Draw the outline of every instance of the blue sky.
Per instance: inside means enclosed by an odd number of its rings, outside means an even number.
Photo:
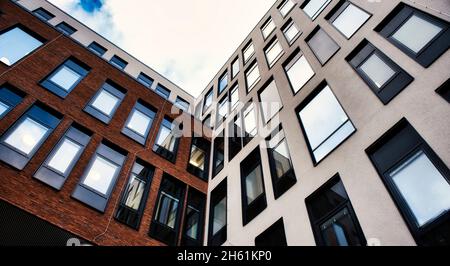
[[[201,92],[276,0],[48,0],[78,19],[122,48],[195,96]]]

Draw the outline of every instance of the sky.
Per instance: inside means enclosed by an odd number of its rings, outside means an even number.
[[[204,90],[207,85],[273,4],[277,0],[127,0],[48,0],[73,16],[123,49],[196,97]]]

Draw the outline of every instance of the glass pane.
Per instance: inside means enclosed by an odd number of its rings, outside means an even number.
[[[314,75],[315,74],[313,70],[305,57],[306,56],[301,56],[296,63],[293,64],[289,70],[287,70],[287,75],[295,93],[297,93]]]
[[[227,117],[228,113],[228,107],[229,103],[227,98],[225,98],[220,104],[219,102],[219,106],[218,113],[219,117],[222,118]]]
[[[99,92],[92,104],[92,106],[96,108],[96,109],[109,116],[111,116],[113,111],[118,103],[119,99],[110,93],[105,90],[102,89],[100,93]]]
[[[327,216],[340,205],[345,203],[348,199],[345,189],[341,181],[340,181],[335,184],[321,193],[317,195],[307,203],[311,211],[311,215],[314,220],[320,220],[326,216]]]
[[[124,198],[125,200],[124,204],[128,207],[137,211],[139,209],[145,189],[145,187],[146,183],[142,180],[138,178],[135,174],[131,174],[131,176],[128,184],[126,190]]]
[[[355,129],[353,125],[350,121],[347,121],[344,125],[335,132],[325,141],[316,148],[313,153],[315,158],[317,162],[321,160],[355,131]]]
[[[200,217],[200,212],[194,208],[190,206],[188,206],[186,213],[186,235],[191,238],[193,239],[197,239],[198,238],[198,234]]]
[[[283,50],[280,43],[279,43],[277,39],[274,44],[266,51],[266,55],[269,66],[272,66],[279,57],[282,54]]]
[[[169,128],[162,126],[160,130],[156,144],[170,151],[172,151],[174,150],[175,142],[175,136],[174,136]]]
[[[294,6],[294,2],[293,4],[292,0],[286,0],[284,5],[280,8],[280,13],[281,13],[284,18]]]
[[[252,104],[246,109],[245,114],[244,121],[245,131],[248,135],[253,136],[255,136],[257,131],[256,122],[255,112]]]
[[[318,59],[321,63],[322,64],[323,64],[329,60],[335,53],[340,47],[337,44],[324,30],[320,29],[316,32],[316,33],[308,42],[309,47],[311,48]]]
[[[233,78],[238,74],[239,70],[239,60],[237,59],[233,62],[232,67],[232,74]]]
[[[157,221],[173,229],[175,228],[176,219],[178,208],[178,199],[172,197],[164,192],[161,192],[159,204],[158,209],[159,207]]]
[[[205,101],[204,106],[205,106],[204,110],[206,110],[206,108],[208,108],[212,103],[213,98],[213,94],[212,91],[208,93],[205,99]]]
[[[282,106],[281,100],[278,91],[278,89],[274,80],[260,93],[261,107],[264,120],[266,123],[276,115],[281,108]]]
[[[332,0],[311,0],[303,9],[308,16],[312,19],[315,19],[326,7],[331,1]]]
[[[50,81],[51,81],[67,91],[72,88],[73,85],[76,84],[81,77],[80,75],[68,67],[64,66],[58,70],[50,79]]]
[[[118,170],[118,166],[107,160],[97,155],[96,155],[94,160],[83,183],[93,189],[103,194],[107,193],[113,179],[117,170]]]
[[[337,28],[348,38],[349,38],[369,19],[370,15],[361,9],[357,7],[350,3],[349,6],[333,21],[333,25]]]
[[[197,147],[198,146],[192,145],[191,152],[191,154],[189,162],[192,165],[202,170],[203,171],[205,167],[205,161],[206,153],[202,150]]]
[[[245,181],[246,187],[247,205],[249,205],[258,197],[264,192],[261,167],[259,164],[255,169],[246,176]]]
[[[81,146],[66,138],[63,142],[59,147],[58,149],[49,160],[48,166],[60,172],[61,173],[65,174],[69,167],[76,157],[81,149]]]
[[[226,87],[228,83],[228,74],[226,74],[222,76],[219,82],[219,91],[222,92]]]
[[[147,130],[150,125],[152,119],[143,113],[135,109],[126,127],[145,137]]]
[[[407,161],[395,169],[389,174],[393,180],[396,186],[408,205],[416,219],[416,223],[420,227],[432,221],[442,214],[450,210],[450,186],[448,182],[436,168],[427,156],[423,151],[419,151]]]
[[[237,105],[239,101],[239,97],[238,88],[237,86],[232,90],[231,95],[231,109],[233,110]]]
[[[0,118],[9,108],[10,107],[6,104],[0,101]]]
[[[254,54],[254,48],[253,44],[250,44],[244,51],[244,62],[247,62],[250,57]]]
[[[350,214],[347,208],[345,208],[338,213],[321,225],[320,227],[324,241],[327,246],[358,246],[362,244],[360,240],[354,224]]]
[[[48,130],[49,129],[37,122],[32,119],[28,117],[20,123],[9,135],[5,140],[5,144],[6,143],[14,147],[29,156],[34,149],[44,138]]]
[[[290,157],[287,145],[286,140],[283,140],[282,142],[278,144],[278,146],[273,149],[272,150],[277,177],[280,178],[285,174],[291,169],[291,166]]]
[[[272,33],[276,26],[275,25],[274,21],[271,18],[270,21],[267,22],[264,26],[262,30],[263,36],[265,38],[266,38]]]
[[[299,33],[299,29],[297,27],[295,23],[293,23],[285,29],[284,34],[286,38],[289,43],[293,43],[292,42]]]
[[[420,52],[433,38],[441,32],[442,28],[414,14],[394,33],[392,37],[416,53]]]
[[[360,68],[372,81],[380,89],[388,80],[394,76],[396,72],[387,64],[374,52],[360,67]]]
[[[42,45],[42,42],[36,39],[30,35],[19,28],[16,27],[0,35],[0,61],[9,66],[14,64],[21,59]]]
[[[247,81],[248,91],[252,91],[250,90],[254,88],[252,87],[259,81],[260,77],[259,69],[257,64],[256,63],[246,75],[247,77]]]
[[[214,206],[213,215],[213,235],[214,235],[223,228],[226,224],[226,197],[224,198]]]

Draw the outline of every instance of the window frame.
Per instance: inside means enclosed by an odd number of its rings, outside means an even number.
[[[243,136],[242,129],[243,131],[242,122],[242,113],[238,112],[234,118],[229,122],[228,131],[228,161],[231,162],[234,158],[243,148],[244,147],[243,142]],[[236,124],[238,121],[238,119],[240,123],[239,128],[236,128]]]
[[[245,65],[254,57],[256,52],[254,44],[252,40],[249,40],[247,44],[246,44],[242,50],[242,56],[244,64]],[[251,48],[249,47],[253,47],[253,52],[247,57],[245,57],[246,51],[249,51],[247,50]]]
[[[102,86],[101,88],[97,90],[93,96],[83,110],[92,116],[105,124],[109,124],[113,118],[118,108],[119,108],[125,97],[127,92],[126,90],[115,83],[109,80],[107,80]],[[96,99],[103,90],[117,98],[118,101],[114,108],[109,115],[106,114],[92,105]]]
[[[60,23],[55,26],[56,29],[63,34],[67,36],[70,36],[77,32],[77,29],[76,29],[72,26],[66,22],[65,21],[61,21]]]
[[[272,17],[269,16],[260,28],[262,36],[263,36],[263,40],[267,40],[272,34],[272,33],[276,31],[277,27]],[[265,33],[265,31],[272,23],[273,25],[272,31],[271,29],[270,32]]]
[[[129,114],[127,120],[126,120],[122,129],[121,132],[122,133],[137,142],[144,146],[145,146],[147,140],[153,124],[156,117],[157,109],[152,106],[139,99],[138,100]],[[130,122],[135,111],[141,112],[149,118],[151,119],[150,123],[149,123],[145,133],[146,134],[142,135],[134,130],[130,128],[127,127],[128,123]]]
[[[233,80],[238,74],[239,72],[240,74],[240,63],[239,56],[237,56],[231,63],[231,80]],[[235,69],[234,65],[237,65],[237,69]]]
[[[160,84],[158,84],[155,89],[155,93],[157,94],[166,100],[168,100],[169,99],[171,94],[171,90],[170,90],[164,86]],[[166,92],[167,94],[167,95],[165,94]]]
[[[174,104],[176,106],[181,110],[184,112],[189,112],[190,104],[190,103],[182,98],[183,97],[177,96]],[[187,106],[183,106],[184,103]]]
[[[37,17],[43,21],[47,22],[55,17],[55,15],[50,12],[42,7],[39,7],[32,11],[33,14]]]
[[[213,179],[224,169],[225,163],[225,131],[223,130],[214,138],[213,143],[213,159],[212,170],[212,174],[211,178]],[[218,152],[217,148],[219,145],[221,140],[223,148],[222,154],[223,152],[223,157],[222,161],[220,165],[216,165],[216,162],[218,158]]]
[[[309,16],[304,9],[311,1],[315,1],[313,0],[305,0],[300,6],[300,7],[307,17],[311,19],[311,21],[313,21],[319,17],[321,13],[325,10],[332,1],[333,0],[325,0],[325,1],[321,7],[317,10],[316,11],[313,16]]]
[[[187,171],[203,180],[207,181],[209,178],[209,167],[211,151],[211,142],[203,138],[194,136],[192,138],[190,151],[189,152],[189,158],[187,167]],[[205,154],[204,171],[199,168],[191,164],[190,161],[192,153],[192,146],[196,146],[196,147],[206,153]]]
[[[290,12],[294,9],[297,3],[292,1],[293,0],[283,0],[278,6],[277,8],[280,13],[280,15],[284,18],[288,16]],[[289,1],[290,2],[293,4],[291,8],[290,8],[284,15],[281,11]]]
[[[98,43],[94,41],[93,41],[87,48],[91,51],[97,55],[101,57],[107,52],[107,49]]]
[[[7,109],[1,114],[0,115],[0,119],[3,119],[11,111],[17,106],[21,103],[26,96],[26,94],[21,91],[17,89],[16,89],[8,84],[4,84],[0,86],[0,103],[7,106]]]
[[[325,31],[322,27],[318,26],[305,38],[305,41],[307,45],[321,65],[322,66],[324,66],[341,50],[341,46]],[[328,37],[337,47],[337,49],[331,53],[329,57],[324,61],[322,61],[318,55],[317,51],[313,49],[310,43],[310,40],[314,38],[320,31]]]
[[[116,55],[113,55],[109,61],[110,64],[118,69],[123,70],[127,67],[128,63],[127,61]]]
[[[256,59],[251,63],[250,63],[245,71],[245,75],[246,91],[248,95],[257,85],[261,80],[261,74],[257,60]],[[258,73],[258,78],[251,84],[249,84],[248,77],[250,72],[256,71],[254,70],[257,69]]]
[[[203,246],[204,226],[205,215],[206,199],[206,195],[197,190],[192,187],[188,187],[186,206],[183,215],[183,227],[181,241],[180,246]],[[198,230],[197,235],[197,239],[194,239],[186,235],[187,223],[187,212],[188,208],[196,209],[199,213]]]
[[[203,115],[209,110],[212,105],[213,100],[214,96],[214,91],[212,86],[207,92],[203,98],[202,109],[202,115]],[[208,99],[211,98],[210,102],[207,106]]]
[[[260,115],[264,124],[265,125],[269,124],[275,116],[279,114],[283,108],[284,106],[278,87],[277,82],[272,75],[266,82],[257,93],[260,109]],[[267,106],[267,102],[263,102],[261,96],[261,94],[269,88],[269,87],[273,82],[275,85],[276,92],[280,101],[279,100],[280,105],[277,111],[271,110],[269,111],[274,112],[272,116],[268,118],[265,117],[265,109]],[[269,107],[272,108],[272,106]]]
[[[310,63],[306,56],[300,49],[301,48],[296,48],[292,54],[287,58],[283,64],[283,69],[290,86],[290,88],[294,96],[302,90],[316,75],[316,73]],[[296,90],[288,74],[288,72],[303,56],[313,72],[312,76],[308,78],[306,82]]]
[[[286,22],[281,28],[281,30],[286,41],[289,45],[291,47],[295,42],[303,33],[296,23],[292,18],[289,18]],[[295,27],[298,31],[296,35],[290,40],[287,39],[286,33],[291,27]]]
[[[226,69],[223,74],[219,77],[218,82],[218,91],[217,95],[221,95],[226,89],[227,88],[229,83],[228,72]],[[222,88],[222,81],[224,81],[226,82],[224,86]]]
[[[167,116],[165,116],[160,123],[158,132],[156,136],[155,141],[153,145],[152,151],[160,156],[165,159],[173,163],[175,163],[177,158],[179,145],[180,141],[180,137],[176,137],[176,133],[172,132],[177,130],[176,129],[177,125],[174,120]],[[170,151],[163,147],[158,144],[157,143],[158,140],[161,133],[162,126],[163,127],[170,129],[171,134],[173,134],[175,139],[174,147],[174,151]]]
[[[154,79],[153,79],[146,74],[142,72],[140,72],[137,78],[137,81],[144,86],[150,89],[154,82]]]
[[[333,27],[343,36],[348,40],[349,40],[367,23],[373,15],[374,14],[370,13],[356,4],[348,0],[342,0],[326,15],[325,19],[329,22],[329,24]],[[351,5],[352,5],[356,8],[362,11],[368,15],[367,19],[359,26],[357,27],[351,35],[347,37],[339,28],[334,25],[334,21],[343,14],[343,12]]]
[[[228,215],[228,206],[227,183],[227,177],[226,177],[211,191],[209,200],[210,202],[209,208],[208,237],[208,246],[220,246],[227,241],[227,237]],[[215,206],[219,203],[225,199],[225,224],[220,230],[213,234],[214,215],[214,210]]]
[[[269,69],[273,68],[278,61],[282,58],[285,53],[285,52],[281,43],[278,39],[276,35],[275,37],[270,40],[263,50],[264,52],[265,57],[267,65],[268,65]],[[270,51],[278,44],[281,48],[281,51],[280,51],[272,62],[269,62],[268,53]]]

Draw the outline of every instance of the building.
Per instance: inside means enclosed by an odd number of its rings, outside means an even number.
[[[38,220],[62,234],[77,237],[89,243],[101,245],[181,245],[194,244],[235,246],[240,245],[448,245],[450,241],[450,130],[449,109],[450,28],[450,4],[447,0],[385,1],[343,0],[278,0],[196,99],[46,1],[15,1],[2,1],[0,21],[0,53],[15,29],[28,39],[27,52],[7,51],[10,56],[0,64],[0,81],[5,109],[0,125],[0,153],[2,178],[0,196],[12,218],[23,210],[27,220]],[[52,167],[52,157],[67,139],[79,138],[83,151],[71,173],[63,173]],[[123,192],[133,174],[150,173],[151,185],[143,190],[141,210],[129,213]],[[184,109],[182,123],[191,125],[192,137],[170,138],[170,144],[158,142],[159,137],[167,132],[173,119],[172,104]],[[92,165],[108,168],[96,159],[108,157],[120,170],[110,174],[110,186],[102,192],[95,189],[99,177],[91,173]],[[92,107],[101,87],[122,102],[112,118]],[[146,138],[126,126],[132,119],[133,110],[140,110],[154,121]],[[47,140],[26,152],[27,141],[9,132],[23,133],[29,128]],[[52,85],[52,79],[65,68],[77,73],[66,89]],[[48,125],[44,133],[39,123]]]

